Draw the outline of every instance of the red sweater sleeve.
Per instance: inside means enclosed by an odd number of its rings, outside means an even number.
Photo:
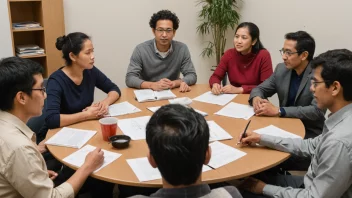
[[[209,80],[209,84],[212,89],[212,85],[215,83],[221,84],[221,80],[223,79],[225,75],[228,70],[228,62],[231,58],[231,51],[229,50],[225,52],[225,53],[222,57],[219,64],[216,68],[214,72],[210,78]]]
[[[262,52],[261,56],[260,71],[260,84],[263,82],[273,74],[273,70],[271,57],[269,52],[266,50],[261,50]],[[249,94],[253,88],[254,88],[259,85],[242,85],[243,90],[243,94]]]

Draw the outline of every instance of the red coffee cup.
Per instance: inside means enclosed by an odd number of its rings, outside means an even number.
[[[104,142],[105,141],[109,141],[109,137],[116,135],[116,132],[118,119],[114,117],[106,117],[101,119],[100,118],[99,122],[101,126],[101,129]]]

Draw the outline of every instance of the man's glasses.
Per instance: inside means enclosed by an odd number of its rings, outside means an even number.
[[[293,52],[281,49],[280,51],[279,49],[279,51],[281,55],[286,55],[284,56],[290,57],[292,55],[298,53],[296,54],[301,53],[299,51],[295,52]]]
[[[46,87],[42,87],[44,88],[32,88],[32,90],[35,90],[42,91],[43,94],[46,93]]]
[[[329,80],[321,81],[316,81],[312,79],[311,78],[311,83],[315,89],[317,86],[317,84],[329,82]]]
[[[159,34],[163,34],[164,31],[166,34],[171,34],[173,31],[174,30],[170,28],[166,29],[158,28],[156,30]]]

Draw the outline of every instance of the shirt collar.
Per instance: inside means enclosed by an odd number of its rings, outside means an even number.
[[[330,115],[328,118],[325,122],[325,124],[329,131],[333,128],[344,119],[348,116],[350,116],[352,111],[352,104],[348,104],[350,105],[347,105],[338,111]]]
[[[35,135],[33,131],[24,123],[17,117],[14,115],[5,111],[1,111],[0,109],[0,120],[1,120],[8,123],[13,125],[27,137],[33,141],[35,141]]]
[[[161,52],[157,49],[155,38],[153,41],[155,52],[159,57],[164,58],[159,54],[163,53]],[[165,55],[165,59],[171,52],[172,54],[173,49],[172,40],[171,43],[170,47],[166,53]]]
[[[181,188],[163,188],[159,190],[155,193],[150,196],[153,197],[163,197],[174,198],[185,197],[186,194],[188,198],[189,197],[201,197],[210,193],[211,193],[211,191],[210,187],[206,184],[199,184],[201,185],[197,185]]]

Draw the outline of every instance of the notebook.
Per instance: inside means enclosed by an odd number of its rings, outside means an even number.
[[[176,98],[176,95],[171,92],[173,91],[170,90],[154,91],[150,89],[144,89],[140,90],[134,90],[135,95],[138,102],[142,102],[153,101],[171,99]]]

